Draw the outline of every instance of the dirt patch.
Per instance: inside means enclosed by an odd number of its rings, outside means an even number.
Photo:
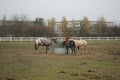
[[[15,78],[7,78],[4,80],[15,80]]]
[[[79,74],[77,73],[72,73],[69,75],[74,76],[79,76]]]
[[[114,60],[119,59],[118,57],[113,57]]]
[[[88,72],[95,72],[95,71],[90,69],[88,70],[86,71]]]
[[[58,73],[67,73],[65,71],[61,71]]]
[[[82,65],[86,65],[88,63],[84,62],[79,64],[81,66]]]
[[[81,76],[86,77],[92,79],[100,79],[102,77],[100,75],[94,74],[82,73]]]

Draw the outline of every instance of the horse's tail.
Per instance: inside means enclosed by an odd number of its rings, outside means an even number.
[[[38,45],[35,43],[35,50],[39,49],[38,48]]]

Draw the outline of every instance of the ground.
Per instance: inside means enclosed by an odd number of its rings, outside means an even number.
[[[0,42],[0,80],[120,80],[120,50],[120,41],[89,41],[88,52],[89,53],[84,54],[80,52],[79,52],[75,55],[68,54],[70,55],[62,54],[58,54],[50,53],[46,54],[44,48],[39,48],[39,53],[37,54],[35,53],[34,48],[34,43],[32,42]]]

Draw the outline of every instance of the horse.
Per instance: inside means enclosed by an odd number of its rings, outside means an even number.
[[[52,46],[53,41],[55,43],[57,43],[57,39],[56,38],[52,38],[40,37],[42,38],[37,38],[35,42],[35,50],[37,51],[40,45],[41,46],[46,46],[46,53],[48,53],[48,51],[51,44]]]
[[[75,43],[75,45],[78,51],[81,49],[79,48],[83,48],[83,49],[85,52],[86,54],[87,48],[87,44],[88,44],[86,40],[80,40],[70,39],[73,40]]]
[[[73,55],[74,53],[75,55],[75,42],[72,40],[65,40],[65,42],[64,40],[62,44],[64,49],[65,46],[66,48],[66,52],[68,55],[69,51],[69,47],[71,50]]]

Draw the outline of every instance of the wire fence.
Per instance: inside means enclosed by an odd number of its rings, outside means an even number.
[[[0,42],[3,41],[10,41],[8,42],[21,41],[21,42],[24,41],[29,41],[33,42],[34,41],[38,38],[40,37],[0,37]],[[70,37],[74,39],[87,40],[120,40],[120,37]],[[61,40],[65,40],[65,37],[53,37],[58,39]]]

